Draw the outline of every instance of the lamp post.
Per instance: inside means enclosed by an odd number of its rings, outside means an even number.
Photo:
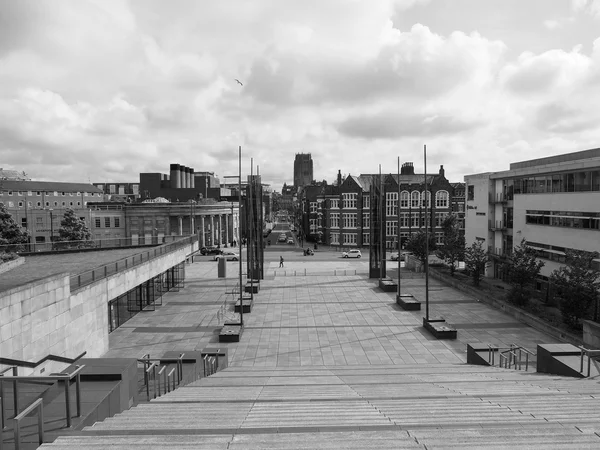
[[[51,233],[50,234],[51,250],[53,250],[53,209],[51,208],[49,209],[50,217],[50,229]]]

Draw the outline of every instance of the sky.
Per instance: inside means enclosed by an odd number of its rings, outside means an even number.
[[[0,0],[0,168],[23,171],[34,180],[85,182],[139,182],[139,172],[168,172],[172,162],[225,177],[238,175],[238,146],[242,147],[242,174],[257,173],[276,190],[293,182],[293,162],[296,153],[311,153],[315,180],[335,181],[339,169],[343,175],[397,171],[397,160],[414,163],[416,172],[423,172],[423,145],[427,145],[428,172],[437,171],[442,164],[449,181],[462,181],[467,174],[506,170],[512,162],[600,147],[600,0],[218,0]]]

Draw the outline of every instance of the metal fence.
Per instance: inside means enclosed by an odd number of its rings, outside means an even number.
[[[157,236],[149,238],[142,237],[134,238],[119,238],[92,240],[74,241],[64,241],[38,242],[0,246],[0,252],[12,252],[20,254],[32,254],[44,252],[55,252],[79,250],[88,250],[109,249],[125,247],[146,246],[156,246],[161,244]]]
[[[186,246],[191,245],[198,240],[197,235],[183,237],[176,241],[158,246],[146,251],[141,252],[97,267],[70,277],[71,290],[75,290],[118,272],[144,263],[163,255],[180,249]]]

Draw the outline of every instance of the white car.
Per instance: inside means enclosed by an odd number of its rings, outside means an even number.
[[[214,260],[217,261],[223,258],[228,261],[238,261],[239,259],[239,254],[233,251],[228,250],[224,250],[221,255],[215,255]]]
[[[361,251],[357,249],[352,249],[347,252],[343,252],[342,255],[343,258],[361,258]]]

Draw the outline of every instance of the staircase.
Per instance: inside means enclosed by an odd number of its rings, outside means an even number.
[[[328,449],[351,448],[444,449],[461,448],[600,449],[600,381],[592,379],[578,379],[491,367],[460,364],[409,364],[400,366],[307,366],[292,368],[257,367],[229,367],[208,377],[86,428],[79,435],[59,437],[55,442],[44,444],[43,449],[107,448],[114,449],[204,448],[227,449]]]

